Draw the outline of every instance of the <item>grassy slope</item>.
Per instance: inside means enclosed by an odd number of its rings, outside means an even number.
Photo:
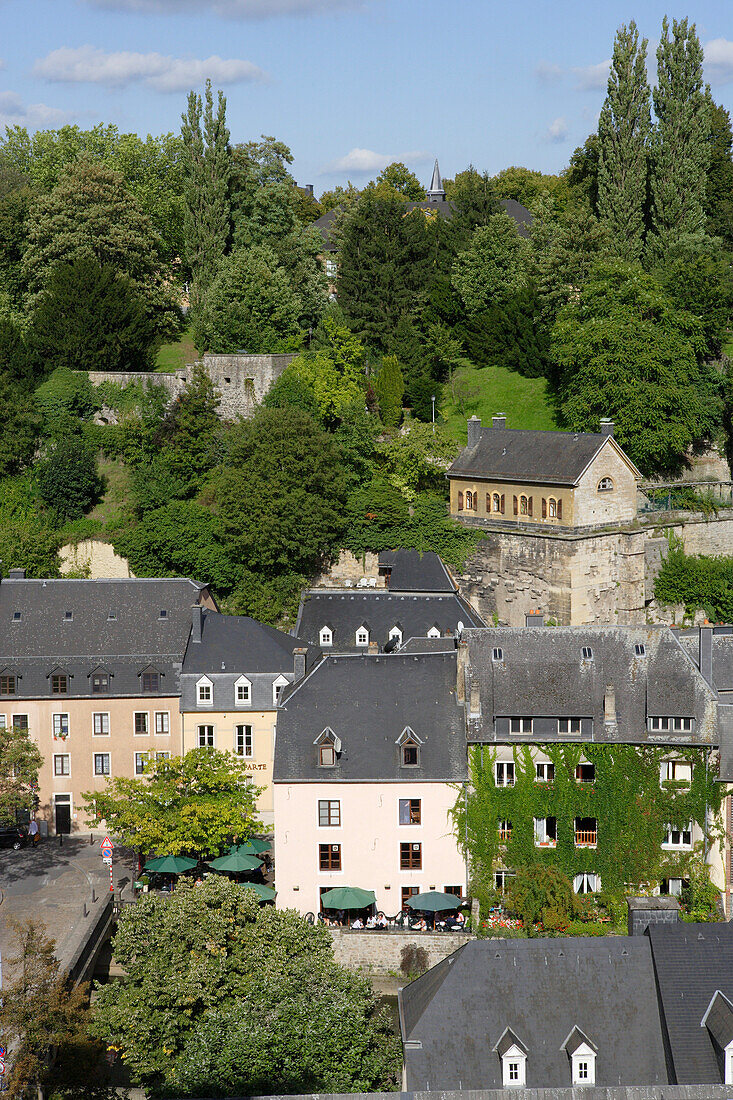
[[[193,342],[190,330],[187,330],[176,343],[167,344],[162,346],[158,353],[154,370],[161,372],[171,372],[184,368],[186,364],[191,363],[199,359],[199,354]]]
[[[114,528],[124,513],[130,497],[130,472],[121,460],[102,457],[99,462],[99,472],[106,480],[106,489],[103,497],[88,515],[90,519],[98,521],[101,525],[101,534],[104,535],[110,525]]]
[[[547,397],[547,384],[544,378],[527,378],[501,367],[487,366],[480,368],[472,367],[456,371],[455,386],[456,393],[465,395],[460,409],[453,398],[450,385],[446,384],[440,411],[441,419],[450,435],[466,445],[466,419],[475,414],[488,424],[491,416],[502,413],[507,416],[507,428],[556,429],[551,403]]]

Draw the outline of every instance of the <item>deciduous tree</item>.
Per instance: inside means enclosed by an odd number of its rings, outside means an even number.
[[[226,99],[220,90],[218,94],[216,113],[214,109],[211,81],[207,79],[204,100],[192,90],[189,94],[186,113],[182,117],[181,135],[183,146],[182,156],[185,256],[194,280],[196,297],[205,296],[224,256],[231,235],[231,209],[229,192],[230,170],[229,131],[226,124]]]
[[[15,822],[17,812],[32,811],[37,791],[39,770],[43,762],[42,756],[36,744],[32,741],[28,730],[10,728],[3,725],[0,729],[0,822]]]
[[[376,183],[378,187],[382,185],[395,191],[409,201],[419,202],[425,200],[425,191],[416,175],[401,162],[393,162],[382,170],[377,177]]]
[[[504,302],[521,290],[526,284],[531,252],[528,241],[520,237],[514,220],[503,212],[489,217],[486,225],[478,228],[473,235],[469,248],[458,255],[452,269],[452,283],[459,293],[469,313],[473,314]]]

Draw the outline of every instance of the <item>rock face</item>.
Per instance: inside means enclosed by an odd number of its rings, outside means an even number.
[[[61,561],[60,571],[62,576],[74,574],[92,579],[108,579],[133,577],[128,562],[115,552],[111,544],[94,539],[87,539],[75,544],[71,543],[62,546],[59,552]]]

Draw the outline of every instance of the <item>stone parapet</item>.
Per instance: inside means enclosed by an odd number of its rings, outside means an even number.
[[[469,933],[460,932],[379,931],[363,931],[339,928],[330,928],[336,962],[351,968],[363,968],[374,974],[386,974],[400,971],[401,953],[406,944],[424,948],[428,956],[428,966],[431,967],[455,951],[473,938]]]

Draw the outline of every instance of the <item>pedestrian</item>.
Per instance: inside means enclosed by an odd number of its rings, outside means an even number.
[[[37,821],[33,818],[30,822],[28,831],[33,847],[37,846],[40,840],[39,829]]]

